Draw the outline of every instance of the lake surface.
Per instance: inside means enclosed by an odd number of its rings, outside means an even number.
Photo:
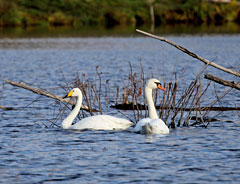
[[[240,183],[240,130],[239,111],[232,111],[223,113],[217,116],[220,121],[212,122],[207,128],[195,127],[181,127],[171,131],[169,135],[155,135],[149,136],[136,134],[128,131],[87,131],[79,132],[62,130],[56,126],[49,128],[50,122],[56,116],[55,102],[44,97],[40,97],[28,91],[11,86],[1,81],[1,105],[14,107],[18,110],[10,111],[0,111],[1,118],[0,131],[0,183],[7,183]],[[131,37],[104,37],[96,38],[92,37],[80,38],[29,38],[19,39],[1,38],[0,43],[0,72],[1,78],[7,78],[14,81],[23,81],[36,87],[42,88],[61,96],[66,95],[65,91],[58,86],[69,84],[76,78],[77,74],[85,73],[87,77],[95,77],[95,68],[99,65],[99,71],[103,72],[103,80],[109,79],[112,84],[122,84],[122,80],[128,76],[130,61],[135,72],[139,72],[139,62],[141,61],[144,69],[145,77],[149,78],[153,75],[167,82],[175,79],[176,72],[180,84],[187,84],[191,82],[202,68],[203,64],[168,45],[159,41],[144,37],[133,36]],[[165,36],[169,39],[208,59],[226,67],[240,69],[240,34],[233,35],[191,35]],[[233,89],[222,101],[222,106],[240,106],[240,92]],[[231,80],[238,80],[230,75],[209,67],[207,71],[212,74]],[[123,115],[110,108],[103,111],[120,117]],[[221,93],[228,88],[216,84],[216,90]],[[214,118],[218,113],[214,112],[209,115]],[[60,118],[55,124],[61,125]],[[208,82],[203,79],[203,84]]]

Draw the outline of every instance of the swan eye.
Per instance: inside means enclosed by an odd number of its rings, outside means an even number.
[[[156,85],[158,86],[158,85],[162,86],[163,85],[159,82],[155,82]]]

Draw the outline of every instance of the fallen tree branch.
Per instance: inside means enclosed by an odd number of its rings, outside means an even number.
[[[218,77],[214,76],[210,74],[205,74],[204,78],[207,78],[205,79],[211,80],[217,83],[221,84],[225,86],[227,86],[240,90],[240,84],[238,84],[238,83],[234,81],[230,81],[222,79]]]
[[[166,39],[167,38],[157,36],[143,31],[141,30],[136,29],[136,31],[147,36],[151,37],[156,39],[167,43],[175,47],[185,53],[191,56],[192,57],[197,59],[208,65],[209,65],[223,71],[234,75],[240,77],[240,73],[237,72],[226,68],[217,64],[206,59],[194,53],[179,45],[171,41]]]
[[[28,85],[23,82],[17,82],[11,81],[7,79],[3,79],[4,81],[13,86],[19,87],[33,92],[34,93],[45,96],[49,98],[51,98],[57,100],[61,102],[67,103],[73,105],[75,105],[74,101],[67,99],[62,98],[61,96],[55,95],[51,93],[41,90],[42,89],[32,87]],[[83,105],[82,105],[81,109],[85,110],[89,112],[90,111],[88,107]],[[92,112],[97,112],[97,110],[93,109],[92,108]]]
[[[204,107],[190,108],[181,108],[165,106],[156,106],[156,109],[173,109],[177,111],[240,111],[240,107],[214,107],[208,106]],[[144,105],[139,104],[137,105],[132,105],[131,103],[129,104],[119,104],[111,106],[111,108],[115,108],[121,110],[135,110],[139,109],[143,110],[147,110],[147,107]]]

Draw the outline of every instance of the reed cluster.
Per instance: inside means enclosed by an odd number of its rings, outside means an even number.
[[[116,109],[123,114],[130,114],[132,121],[136,122],[139,120],[148,116],[148,110],[146,102],[144,98],[144,87],[146,80],[142,66],[140,63],[140,72],[134,72],[130,63],[129,66],[129,75],[124,79],[122,79],[122,84],[111,84],[111,80],[103,80],[103,74],[99,71],[99,67],[96,67],[95,78],[87,78],[86,73],[78,74],[72,83],[71,88],[78,87],[82,90],[85,104],[88,108],[89,115],[100,114],[107,114],[110,108]],[[215,98],[211,97],[213,100],[210,101],[207,95],[210,87],[215,87],[209,82],[204,85],[202,81],[202,76],[204,72],[205,68],[196,76],[197,77],[186,86],[182,87],[178,80],[168,82],[164,82],[163,85],[167,90],[164,92],[157,90],[153,92],[153,96],[156,108],[160,117],[169,127],[174,128],[182,126],[198,126],[207,127],[210,121],[217,120],[214,118],[209,118],[208,115],[212,107],[222,99],[230,90],[225,91],[224,93],[219,95],[215,89]],[[87,116],[86,111],[81,110],[80,118]],[[160,76],[152,76],[157,78]],[[70,90],[69,86],[67,90]],[[202,106],[203,103],[206,106]]]

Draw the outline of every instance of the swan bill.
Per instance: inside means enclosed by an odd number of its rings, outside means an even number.
[[[67,98],[72,96],[73,94],[73,90],[71,90],[67,95],[62,98]]]
[[[157,88],[162,89],[160,90],[166,91],[166,89],[162,87],[161,83],[158,83],[154,82],[157,84]]]

